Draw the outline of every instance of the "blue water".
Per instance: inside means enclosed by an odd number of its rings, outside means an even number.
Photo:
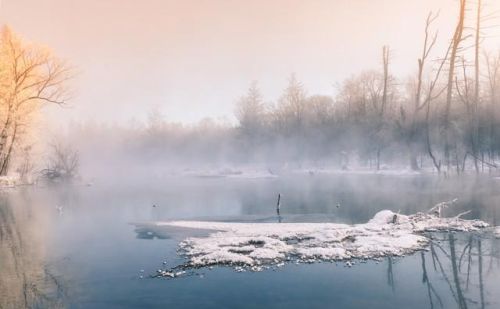
[[[38,187],[13,190],[0,195],[0,222],[3,227],[0,266],[3,274],[0,287],[9,286],[0,292],[0,308],[38,307],[43,308],[316,308],[500,308],[500,241],[488,235],[455,233],[437,234],[431,251],[420,252],[404,258],[390,258],[347,266],[343,263],[289,264],[277,270],[238,273],[226,266],[198,270],[189,276],[174,279],[152,278],[156,271],[182,264],[185,260],[176,253],[178,242],[188,236],[189,231],[180,231],[173,234],[140,233],[131,223],[155,220],[190,219],[240,221],[276,221],[274,204],[278,193],[282,194],[282,213],[284,222],[337,222],[354,223],[365,222],[379,210],[388,209],[408,214],[427,209],[438,202],[458,197],[459,201],[455,208],[447,210],[450,216],[471,208],[468,218],[479,218],[495,225],[500,216],[500,181],[486,177],[477,178],[439,179],[435,177],[355,176],[311,176],[307,175],[272,179],[200,179],[192,178],[170,179],[146,183],[97,181],[93,186]]]

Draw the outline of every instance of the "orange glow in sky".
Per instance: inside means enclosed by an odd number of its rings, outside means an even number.
[[[158,106],[169,120],[188,122],[196,121],[206,116],[232,118],[234,101],[245,92],[251,80],[258,80],[267,100],[272,101],[278,98],[290,73],[295,72],[311,94],[334,95],[334,84],[360,71],[380,67],[381,47],[389,44],[393,52],[392,73],[404,79],[415,71],[425,18],[429,11],[440,11],[440,17],[436,25],[440,34],[435,56],[442,52],[452,34],[458,3],[454,0],[327,0],[323,1],[273,0],[238,1],[234,0],[141,0],[2,0],[0,20],[8,24],[24,38],[48,45],[59,55],[77,67],[81,73],[75,82],[76,96],[72,103],[71,118],[125,121],[133,117],[142,119],[153,106]],[[492,36],[483,43],[490,50],[500,48],[500,30],[492,29],[487,32]],[[485,14],[500,9],[500,1],[486,0]]]

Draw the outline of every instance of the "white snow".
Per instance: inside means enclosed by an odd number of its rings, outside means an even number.
[[[496,226],[498,227],[495,227],[494,234],[496,238],[500,238],[500,226]]]
[[[174,174],[179,174],[183,176],[203,178],[243,178],[248,179],[271,178],[277,178],[286,175],[373,175],[396,176],[413,176],[420,175],[424,173],[432,173],[432,170],[428,171],[415,171],[404,167],[398,168],[385,168],[378,170],[371,168],[366,168],[360,167],[344,170],[336,168],[318,168],[314,167],[308,168],[292,168],[288,166],[269,168],[265,166],[246,166],[237,168],[225,167],[221,167],[190,169],[179,171]]]
[[[380,170],[365,168],[359,168],[355,169],[339,170],[341,169],[333,170],[327,170],[322,173],[329,174],[352,175],[374,175],[395,176],[417,176],[422,174],[422,171],[416,171],[409,169],[405,168],[397,169],[380,169]]]
[[[0,176],[0,188],[11,188],[16,186],[19,182],[19,177],[17,176]]]
[[[157,227],[179,227],[214,231],[206,237],[193,237],[183,240],[179,245],[187,260],[186,267],[203,267],[213,265],[229,265],[247,267],[251,270],[259,270],[264,266],[276,265],[288,260],[295,260],[299,262],[309,262],[318,260],[335,261],[357,258],[377,258],[385,256],[401,256],[425,249],[430,240],[424,232],[437,231],[474,231],[487,227],[487,223],[477,220],[464,220],[459,216],[451,218],[441,218],[432,214],[423,213],[407,216],[385,210],[376,214],[368,223],[355,225],[328,223],[243,223],[184,221],[160,222],[153,223]]]
[[[268,170],[261,168],[248,168],[234,169],[225,167],[227,168],[211,169],[186,170],[181,173],[183,176],[205,178],[247,178],[251,179],[268,178],[275,178],[279,176],[273,174]]]
[[[393,166],[389,167],[383,166],[378,170],[374,168],[370,168],[361,166],[354,166],[347,169],[342,169],[334,167],[316,167],[304,168],[286,169],[281,172],[285,172],[297,174],[322,175],[376,175],[405,177],[408,176],[416,176],[424,174],[432,174],[434,170],[430,169],[424,169],[416,171],[405,167],[401,167]]]

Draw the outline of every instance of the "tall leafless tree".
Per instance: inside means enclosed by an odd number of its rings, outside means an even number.
[[[455,74],[456,62],[460,45],[463,40],[464,25],[466,8],[466,0],[459,0],[459,17],[452,40],[452,44],[450,54],[449,61],[448,78],[446,94],[446,99],[444,117],[444,152],[446,165],[448,170],[450,169],[450,150],[451,146],[450,135],[450,117],[454,88]]]
[[[49,51],[38,46],[25,43],[14,34],[7,26],[1,30],[0,39],[0,79],[1,83],[0,90],[0,175],[5,175],[8,171],[16,143],[19,139],[21,126],[29,126],[33,116],[43,104],[48,103],[59,105],[63,105],[68,97],[66,82],[71,76],[67,65],[53,56]]]

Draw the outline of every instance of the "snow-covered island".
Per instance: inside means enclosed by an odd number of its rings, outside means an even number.
[[[180,265],[172,270],[159,271],[159,275],[175,277],[176,271],[219,265],[231,266],[240,271],[246,270],[259,271],[269,267],[282,266],[285,262],[310,263],[317,261],[350,261],[354,259],[376,259],[387,256],[402,256],[426,249],[431,240],[429,233],[450,231],[473,232],[489,227],[488,223],[478,220],[468,220],[460,218],[463,214],[449,218],[440,217],[441,208],[446,207],[449,203],[441,203],[427,213],[419,213],[412,215],[403,215],[387,210],[379,211],[368,223],[353,225],[330,223],[243,223],[221,222],[187,221],[156,222],[149,225],[155,228],[183,228],[209,231],[207,237],[191,237],[179,242],[180,252],[187,259],[185,265]]]

